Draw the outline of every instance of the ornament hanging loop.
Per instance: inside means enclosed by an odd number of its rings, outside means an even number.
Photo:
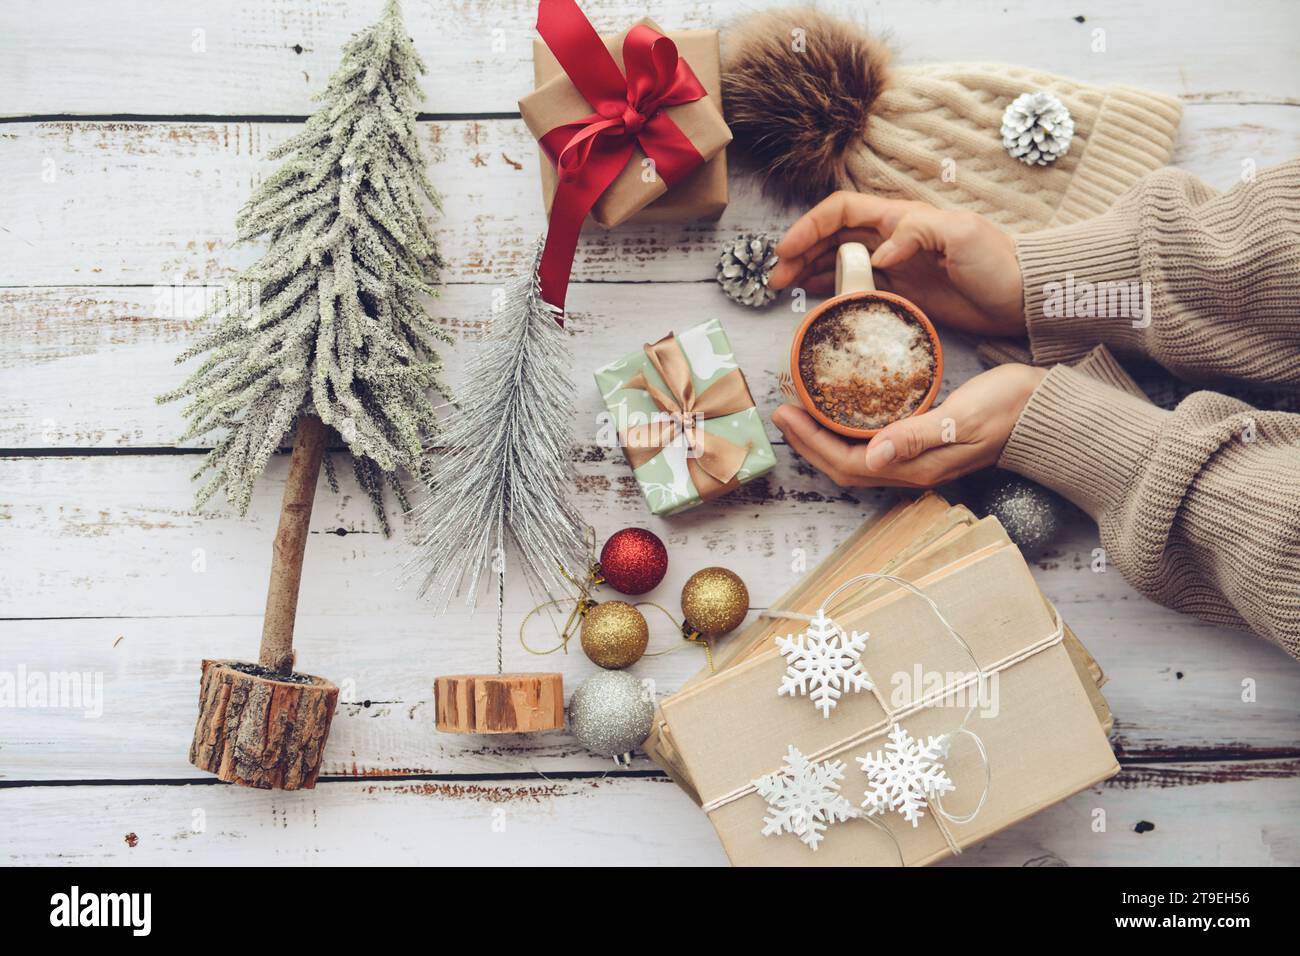
[[[663,656],[675,652],[690,643],[702,647],[705,652],[710,673],[715,673],[714,662],[710,643],[706,636],[694,628],[686,621],[679,622],[666,608],[654,602],[646,601],[634,603],[634,607],[652,607],[663,613],[679,632],[685,643],[676,644],[664,650],[646,653],[644,657],[654,657]]]
[[[553,599],[533,607],[525,616],[520,625],[519,638],[521,646],[529,653],[540,656],[544,656],[560,651],[566,654],[569,643],[576,637],[581,622],[597,602],[584,595],[576,599]],[[559,642],[554,646],[544,650],[540,650],[530,646],[526,638],[526,627],[532,618],[548,607],[560,607],[571,600],[575,602],[559,634]]]
[[[898,856],[900,868],[906,866],[905,856],[896,836],[890,828],[881,821],[859,808],[854,808],[852,818],[866,822],[885,834],[888,838]]]
[[[590,595],[593,588],[604,582],[604,578],[599,575],[599,564],[595,557],[595,531],[589,524],[583,531],[583,543],[586,555],[587,574],[585,580],[580,580],[561,565],[557,567],[560,575],[574,587],[577,596],[573,598],[560,598],[549,600],[532,608],[521,622],[519,636],[521,646],[530,653],[541,656],[560,651],[566,654],[569,642],[576,636],[581,621],[597,603]],[[525,637],[526,626],[532,617],[548,607],[560,607],[571,600],[575,603],[559,632],[559,644],[546,650],[537,650],[529,646]]]

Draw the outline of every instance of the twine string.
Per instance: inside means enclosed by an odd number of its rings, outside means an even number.
[[[679,622],[668,609],[654,602],[642,601],[632,605],[636,607],[650,606],[661,611],[681,634],[683,641],[663,650],[644,653],[644,657],[657,657],[673,653],[689,645],[696,645],[702,647],[706,655],[707,664],[711,674],[716,673],[711,647],[711,643],[707,637],[691,627],[683,621]]]
[[[521,622],[519,634],[520,644],[528,653],[539,656],[545,656],[560,651],[567,652],[569,642],[575,635],[582,619],[596,602],[581,597],[577,599],[565,598],[551,599],[530,609]],[[531,646],[526,639],[526,629],[529,621],[537,614],[549,607],[560,607],[574,600],[574,605],[559,634],[559,641],[555,646],[545,649],[538,649]]]
[[[597,602],[591,598],[591,590],[605,580],[599,573],[599,565],[595,556],[595,529],[589,525],[584,530],[583,539],[586,555],[587,577],[580,581],[565,567],[557,566],[560,575],[572,584],[577,597],[551,599],[534,606],[527,613],[520,623],[519,638],[520,644],[529,653],[542,657],[562,650],[566,655],[569,642],[576,633],[582,619]],[[538,650],[529,645],[526,638],[526,626],[533,616],[550,607],[560,608],[572,601],[574,605],[559,632],[559,644],[544,650]]]
[[[900,866],[905,866],[905,859],[901,845],[892,830],[881,821],[859,808],[854,808],[850,818],[864,821],[885,834],[893,846],[898,856]]]

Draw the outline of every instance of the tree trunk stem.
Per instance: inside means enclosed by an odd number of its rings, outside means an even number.
[[[280,674],[290,674],[293,666],[293,639],[303,559],[315,492],[328,429],[316,415],[300,415],[275,540],[259,659],[261,665]]]

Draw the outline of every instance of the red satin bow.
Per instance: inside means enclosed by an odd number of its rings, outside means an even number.
[[[557,168],[559,181],[552,205],[549,229],[539,268],[540,293],[546,302],[563,309],[580,229],[594,203],[628,163],[637,144],[654,163],[654,173],[670,187],[703,162],[701,154],[662,109],[700,99],[708,95],[670,39],[643,25],[634,26],[626,35],[622,52],[626,77],[574,0],[540,0],[537,30],[579,92],[596,109],[594,113],[551,130],[541,138],[541,147]]]

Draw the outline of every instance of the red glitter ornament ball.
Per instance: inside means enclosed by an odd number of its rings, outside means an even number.
[[[644,594],[657,586],[666,574],[668,559],[667,550],[660,538],[648,530],[637,528],[627,528],[614,533],[603,546],[599,560],[601,572],[606,582],[618,592],[629,595]]]

